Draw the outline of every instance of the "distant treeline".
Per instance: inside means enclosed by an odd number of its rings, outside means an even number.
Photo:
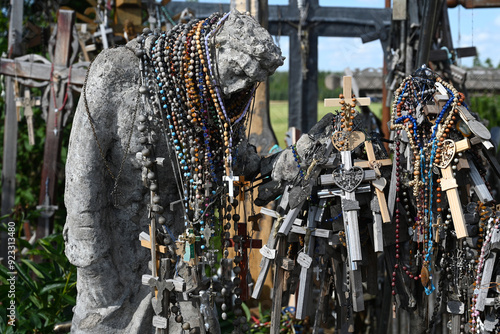
[[[270,100],[288,100],[288,84],[289,72],[275,72],[270,78],[269,84],[270,88]],[[335,90],[339,91],[332,91],[328,89],[325,85],[325,77],[333,72],[320,71],[318,74],[318,101],[322,101],[326,98],[338,97],[338,96],[341,91],[340,87]],[[339,75],[343,75],[340,72]]]

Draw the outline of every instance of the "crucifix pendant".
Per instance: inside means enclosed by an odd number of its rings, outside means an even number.
[[[231,203],[233,202],[234,192],[234,181],[239,181],[239,177],[238,176],[234,176],[231,168],[227,168],[225,177],[224,175],[223,178],[223,180],[228,182],[228,194]]]

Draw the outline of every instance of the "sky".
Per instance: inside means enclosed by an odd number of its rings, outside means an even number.
[[[495,67],[500,63],[500,19],[500,8],[484,8],[468,9],[459,6],[448,10],[454,47],[463,47],[476,46],[480,59],[483,63],[489,57]],[[383,59],[380,41],[375,41],[363,44],[360,38],[348,38],[320,37],[318,43],[318,67],[320,71],[343,71],[347,66],[352,69],[375,68],[382,67]],[[348,7],[384,8],[385,0],[319,0],[320,6],[336,6]],[[282,50],[283,55],[288,58],[289,40],[287,36],[283,36],[275,39]],[[467,67],[472,67],[473,57],[460,59],[457,64]],[[287,5],[289,0],[269,0],[269,5]],[[231,0],[199,0],[199,2],[224,3],[229,3]],[[287,71],[289,66],[286,60],[284,65],[278,70]]]

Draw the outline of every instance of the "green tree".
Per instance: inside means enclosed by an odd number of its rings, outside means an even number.
[[[473,67],[483,67],[482,63],[479,57],[479,55],[476,55],[473,60]]]
[[[489,58],[488,57],[485,61],[485,66],[489,68],[493,68],[493,64],[491,59]]]

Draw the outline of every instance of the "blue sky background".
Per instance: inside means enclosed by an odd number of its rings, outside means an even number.
[[[500,9],[494,8],[466,9],[458,5],[457,7],[449,10],[450,24],[455,47],[461,47],[476,46],[480,58],[483,62],[489,57],[495,67],[500,63]],[[344,38],[320,37],[318,45],[319,51],[318,68],[322,71],[342,71],[347,67],[354,68],[382,67],[382,51],[379,41],[373,41],[364,45],[359,38]],[[383,8],[385,0],[319,0],[321,6],[361,7],[370,8]],[[277,41],[282,50],[284,56],[288,57],[289,40],[287,36],[281,36]],[[459,65],[468,67],[472,66],[472,58],[465,58],[459,61]],[[269,5],[287,5],[289,0],[269,0]],[[199,2],[224,3],[229,3],[231,0],[199,0]],[[279,70],[288,70],[288,61]]]

